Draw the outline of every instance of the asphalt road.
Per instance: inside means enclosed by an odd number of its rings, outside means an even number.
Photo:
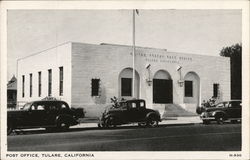
[[[19,135],[12,135],[8,136],[8,150],[11,151],[241,151],[241,124],[226,124],[222,125],[212,124],[210,125],[196,124],[194,125],[178,125],[176,126],[162,125],[156,128],[141,128],[133,126],[129,127],[120,127],[113,129],[83,128],[71,129],[67,132],[60,132],[48,133],[44,131],[35,131],[23,133]]]

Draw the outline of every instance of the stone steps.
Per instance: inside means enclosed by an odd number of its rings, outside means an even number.
[[[165,109],[162,115],[162,118],[171,117],[180,117],[193,116],[197,116],[197,114],[186,110],[184,108],[177,104],[165,104]]]

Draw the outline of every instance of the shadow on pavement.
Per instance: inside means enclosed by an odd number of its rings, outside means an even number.
[[[154,129],[167,127],[178,126],[184,126],[199,125],[203,126],[220,125],[224,125],[231,124],[233,123],[229,123],[225,122],[227,123],[221,124],[212,123],[207,125],[200,123],[193,123],[175,124],[159,124],[159,126],[157,127],[143,127],[135,125],[131,126],[119,126],[112,128],[104,128],[92,127],[74,128],[70,128],[69,130],[65,131],[58,131],[56,130],[48,131],[42,128],[35,129],[29,130],[20,130],[18,129],[16,130],[8,136],[23,135],[41,134],[58,133],[66,133],[75,132],[84,131],[88,131],[93,130],[91,131],[98,130],[112,130],[135,129]],[[242,123],[237,123],[240,124]]]

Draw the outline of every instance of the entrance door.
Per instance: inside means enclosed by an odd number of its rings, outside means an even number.
[[[172,91],[173,93],[172,84],[172,80],[162,79],[153,79],[153,103],[172,103],[173,101],[173,96]]]

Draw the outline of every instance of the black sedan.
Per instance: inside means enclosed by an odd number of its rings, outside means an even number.
[[[242,104],[241,100],[232,100],[230,101],[226,101],[218,103],[215,107],[207,108],[205,110],[200,116],[203,121],[204,124],[208,124],[212,121],[216,121],[218,124],[222,124],[224,121],[229,120],[232,122],[236,122],[242,118]]]
[[[145,100],[139,99],[136,99],[132,100],[127,100],[121,101],[112,106],[106,108],[99,120],[98,127],[114,127],[117,125],[127,124],[132,123],[138,123],[139,126],[158,126],[158,124],[161,120],[159,112],[151,109],[146,108],[146,105]]]

